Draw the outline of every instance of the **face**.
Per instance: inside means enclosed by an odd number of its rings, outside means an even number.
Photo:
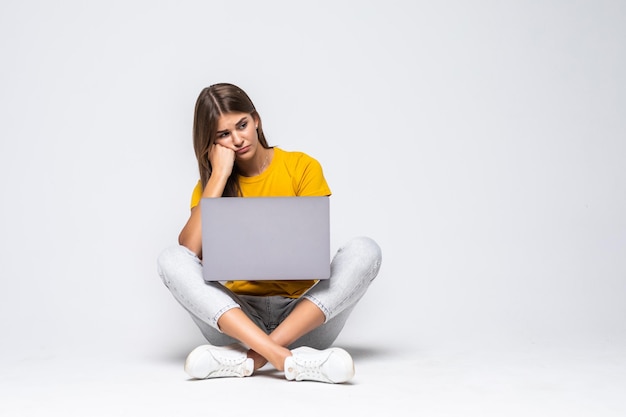
[[[242,161],[252,159],[256,153],[259,146],[258,135],[257,133],[258,121],[254,116],[248,113],[227,113],[220,116],[217,125],[217,132],[215,142],[234,151],[236,155],[236,159]]]

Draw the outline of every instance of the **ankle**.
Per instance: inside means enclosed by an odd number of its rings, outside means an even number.
[[[257,352],[251,349],[247,352],[247,357],[252,359],[254,363],[254,370],[258,370],[264,366],[268,363],[268,360]]]
[[[284,367],[285,359],[291,356],[292,354],[290,350],[281,346],[280,348],[273,352],[273,353],[268,359],[274,368],[278,371],[284,371]]]

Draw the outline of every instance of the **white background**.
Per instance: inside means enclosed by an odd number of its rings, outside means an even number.
[[[353,235],[369,235],[381,244],[384,259],[380,274],[353,315],[341,337],[346,343],[365,346],[374,342],[415,349],[461,346],[625,346],[626,334],[626,3],[619,1],[366,1],[265,1],[55,1],[3,1],[0,7],[0,349],[4,357],[23,361],[67,356],[88,350],[96,357],[179,357],[202,341],[194,325],[162,284],[155,270],[159,251],[174,243],[187,217],[190,193],[198,177],[191,138],[194,101],[202,88],[217,82],[233,82],[248,92],[260,112],[270,144],[309,153],[321,162],[332,191],[332,239],[335,247]]]

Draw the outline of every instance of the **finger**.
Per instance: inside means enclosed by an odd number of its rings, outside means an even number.
[[[234,149],[230,147],[225,145],[217,144],[224,152],[225,153],[230,155],[231,157],[232,155],[233,161],[234,161],[236,157],[236,149]]]
[[[219,144],[215,144],[215,145],[220,147],[224,149],[230,150],[230,151],[234,152],[237,150],[235,149],[225,145]]]

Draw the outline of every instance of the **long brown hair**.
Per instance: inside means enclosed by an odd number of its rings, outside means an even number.
[[[248,95],[241,89],[233,84],[219,83],[203,89],[196,102],[194,115],[193,134],[193,143],[199,169],[201,184],[205,187],[211,175],[212,169],[208,156],[210,147],[215,141],[216,137],[218,118],[224,114],[233,112],[250,113],[258,122],[257,134],[259,142],[263,148],[269,148],[262,129],[261,119]],[[224,189],[223,196],[241,196],[241,192],[238,179],[238,171],[235,165]]]

